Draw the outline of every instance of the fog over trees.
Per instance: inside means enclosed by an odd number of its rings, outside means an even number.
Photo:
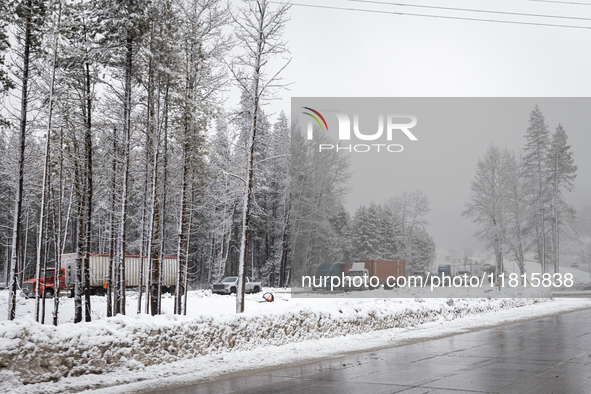
[[[499,271],[503,269],[504,254],[511,255],[523,275],[525,254],[530,251],[541,265],[543,272],[560,273],[561,243],[564,239],[568,241],[584,241],[584,232],[576,231],[577,223],[574,208],[566,202],[566,194],[573,190],[577,167],[574,163],[566,132],[560,124],[551,132],[540,109],[536,106],[530,113],[529,124],[525,135],[526,143],[522,150],[501,149],[492,143],[478,162],[476,172],[470,187],[471,191],[470,199],[466,203],[463,215],[473,220],[479,227],[476,237],[482,242],[486,248],[493,251]],[[585,252],[585,246],[579,252]]]

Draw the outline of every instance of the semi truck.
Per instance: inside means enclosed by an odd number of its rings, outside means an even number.
[[[38,288],[36,278],[30,279],[24,282],[21,291],[21,293],[24,297],[29,298],[35,297],[35,292],[38,292],[40,296],[44,293],[46,298],[51,298],[58,291],[62,292],[66,290],[65,269],[61,267],[59,290],[55,280],[55,268],[49,268],[40,271],[40,285]]]
[[[357,262],[353,263],[346,276],[352,279],[346,280],[341,284],[344,289],[350,289],[365,290],[370,287],[369,278],[369,270],[365,266],[364,262]]]
[[[395,278],[390,280],[391,285],[400,277],[405,277],[405,261],[377,260],[362,260],[358,262],[364,263],[365,267],[368,271],[370,277],[376,277],[380,280],[376,287],[375,281],[373,282],[374,288],[378,288],[382,286],[387,287],[394,287],[392,286],[388,286],[388,278],[391,277]]]
[[[327,263],[322,263],[319,267],[316,274],[316,283],[322,283],[322,286],[318,287],[314,287],[314,289],[326,288],[330,288],[330,279],[325,281],[324,278],[327,277],[338,276],[336,277],[342,278],[343,273],[346,277],[348,275],[349,271],[353,264],[352,263],[334,262]],[[326,283],[326,286],[323,285]]]
[[[90,289],[92,295],[106,295],[106,283],[108,279],[109,265],[109,254],[90,254],[89,259]],[[62,254],[62,262],[59,295],[73,296],[76,279],[76,253]],[[47,273],[42,272],[41,286],[37,289],[36,278],[28,279],[23,286],[23,295],[30,297],[38,290],[41,295],[44,291],[49,298],[56,294],[55,277],[55,268],[48,268]],[[174,293],[176,288],[177,270],[177,257],[164,257],[160,266],[162,282],[162,292]],[[140,288],[140,256],[134,255],[125,256],[125,281],[126,289]],[[145,255],[143,281],[141,285],[145,286],[145,282],[149,271],[149,259]]]

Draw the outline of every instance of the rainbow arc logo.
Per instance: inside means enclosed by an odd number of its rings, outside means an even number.
[[[327,131],[328,131],[328,128],[327,123],[322,115],[317,111],[309,107],[301,107],[312,112],[317,115],[321,119],[325,126]],[[312,114],[308,112],[302,112],[305,114],[313,118],[318,124],[321,130],[325,130],[324,129],[318,118]]]

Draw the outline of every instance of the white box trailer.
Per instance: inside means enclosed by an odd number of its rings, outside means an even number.
[[[91,254],[89,258],[90,287],[93,294],[104,294],[104,285],[108,278],[109,262],[109,255],[105,254]],[[177,274],[177,258],[165,256],[161,265],[162,282],[163,292],[174,292],[176,284]],[[140,256],[135,255],[125,256],[125,264],[126,288],[138,288],[140,285]],[[65,274],[66,288],[73,290],[75,282],[76,264],[77,253],[62,254],[62,267],[65,268]],[[149,268],[149,259],[145,256],[143,260],[144,264],[143,287],[145,283]]]

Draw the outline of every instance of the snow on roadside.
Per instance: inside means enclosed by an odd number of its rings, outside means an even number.
[[[310,300],[306,303],[287,299],[290,303],[281,303],[281,298],[274,303],[257,304],[251,299],[251,310],[243,314],[209,312],[201,316],[177,316],[169,314],[153,317],[143,315],[106,318],[83,324],[66,323],[56,327],[38,324],[31,319],[0,322],[0,387],[12,387],[21,392],[32,384],[52,381],[57,382],[83,375],[86,382],[92,374],[100,375],[110,372],[133,371],[133,375],[139,376],[149,367],[209,356],[248,351],[313,340],[340,337],[390,329],[412,327],[430,322],[447,321],[471,315],[534,304],[547,299],[400,299]],[[202,297],[215,303],[216,297]]]
[[[556,299],[548,302],[490,312],[448,321],[437,321],[410,327],[368,332],[363,334],[295,343],[276,347],[267,346],[248,351],[239,351],[230,353],[209,355],[163,365],[148,367],[131,375],[116,373],[86,376],[83,382],[80,378],[66,378],[56,385],[44,383],[27,387],[23,393],[46,393],[71,392],[85,390],[97,394],[128,394],[134,392],[166,391],[174,388],[197,384],[246,372],[254,373],[272,368],[276,368],[345,357],[350,354],[390,347],[400,346],[415,342],[447,337],[453,335],[531,320],[591,308],[591,299]]]

